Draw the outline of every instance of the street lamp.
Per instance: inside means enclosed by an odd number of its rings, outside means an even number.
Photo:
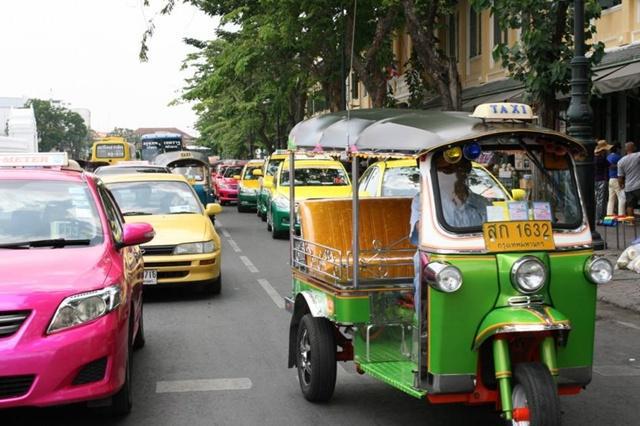
[[[589,60],[585,57],[584,8],[584,0],[574,0],[574,38],[575,52],[571,62],[572,71],[571,82],[571,96],[567,116],[569,123],[568,134],[580,142],[586,150],[586,158],[577,161],[577,171],[580,188],[585,205],[592,234],[594,249],[604,249],[604,243],[596,228],[594,186],[595,188],[594,165],[594,150],[596,143],[592,134],[593,113],[589,100]]]

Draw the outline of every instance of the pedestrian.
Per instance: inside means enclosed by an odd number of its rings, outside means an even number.
[[[620,186],[625,191],[626,205],[626,212],[627,216],[633,217],[635,208],[640,200],[640,153],[635,152],[636,148],[634,142],[627,142],[625,145],[625,151],[626,155],[619,160],[618,165],[618,178]]]
[[[605,141],[607,140],[599,140],[594,151],[595,175],[595,182],[596,220],[599,221],[604,217],[606,205],[608,178],[608,169],[609,165],[607,161],[607,155],[608,151],[612,146]]]
[[[617,215],[619,217],[625,217],[625,204],[626,200],[624,192],[620,187],[618,179],[618,162],[622,157],[619,152],[619,145],[614,144],[606,158],[609,165],[608,173],[609,179],[608,186],[609,190],[608,195],[607,216]]]

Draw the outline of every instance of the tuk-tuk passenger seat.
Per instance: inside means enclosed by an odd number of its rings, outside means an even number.
[[[360,276],[362,280],[411,279],[414,273],[412,261],[415,248],[409,241],[409,222],[412,198],[398,197],[360,198],[360,233],[359,237],[361,253],[360,260]],[[341,254],[336,258],[336,251],[329,255],[335,259],[326,263],[307,255],[307,265],[314,264],[308,271],[324,281],[333,276],[341,283],[348,282],[352,273],[352,260],[349,254],[352,250],[352,199],[347,199],[303,200],[299,206],[302,239],[311,243],[308,249],[317,257],[326,257],[328,253],[319,246],[331,247]]]

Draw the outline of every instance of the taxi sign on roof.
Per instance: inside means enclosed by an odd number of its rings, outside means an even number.
[[[55,153],[35,153],[13,154],[0,154],[0,167],[65,167],[69,165],[68,157],[66,152],[57,152]]]
[[[518,103],[489,103],[478,105],[475,109],[471,117],[479,118],[487,120],[532,120],[538,118],[533,113],[532,109],[529,105]]]

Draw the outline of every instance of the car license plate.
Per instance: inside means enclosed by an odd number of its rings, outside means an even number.
[[[157,283],[157,270],[151,269],[146,269],[144,270],[143,283],[145,285],[156,285]]]
[[[545,250],[554,250],[555,246],[553,238],[552,226],[550,221],[513,221],[511,222],[491,222],[483,224],[483,233],[487,251],[494,252],[526,251]]]

